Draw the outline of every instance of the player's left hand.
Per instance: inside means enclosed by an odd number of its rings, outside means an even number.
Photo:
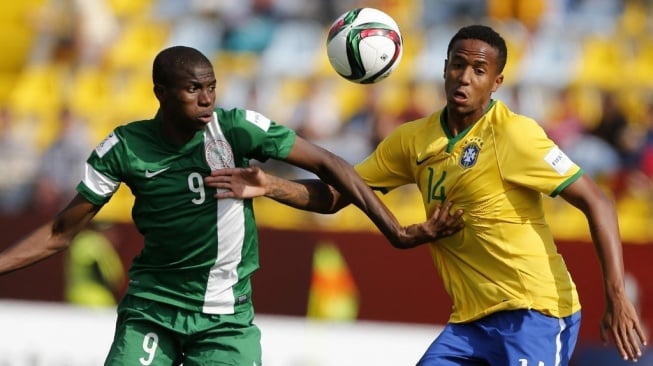
[[[633,360],[635,363],[642,354],[640,345],[647,345],[646,337],[637,315],[637,313],[632,303],[623,295],[608,297],[606,310],[601,321],[600,334],[604,344],[609,343],[610,336],[613,339],[619,352],[624,360]]]
[[[213,196],[217,198],[237,198],[241,199],[252,198],[265,195],[267,184],[267,177],[264,171],[258,167],[254,166],[246,168],[228,168],[212,171],[210,176],[204,178],[205,184],[210,187],[222,189]]]

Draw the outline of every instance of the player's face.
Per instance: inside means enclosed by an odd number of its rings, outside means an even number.
[[[183,131],[196,131],[202,129],[205,125],[211,121],[216,98],[216,81],[213,69],[210,65],[199,65],[195,66],[190,66],[184,69],[176,71],[172,79],[171,85],[163,87],[164,89],[163,95],[159,97],[162,109],[175,124],[177,128]]]
[[[483,41],[472,39],[458,40],[453,46],[450,54],[445,62],[444,76],[448,110],[455,115],[472,116],[475,121],[484,113],[490,102],[492,93],[498,89],[503,80],[503,75],[499,73],[497,63],[498,51]]]

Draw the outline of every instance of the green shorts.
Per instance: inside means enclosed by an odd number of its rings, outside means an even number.
[[[225,365],[240,366],[261,366],[260,328],[253,324],[254,312],[251,302],[236,305],[235,314],[221,315],[204,314],[133,296],[127,294],[118,307],[118,316],[114,338],[110,351],[105,362],[105,366],[170,366],[174,365],[193,366]]]

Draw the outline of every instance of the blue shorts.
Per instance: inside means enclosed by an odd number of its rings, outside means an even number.
[[[580,311],[565,318],[555,318],[533,310],[516,310],[499,312],[470,323],[449,323],[430,346],[417,364],[419,366],[503,366],[507,365],[524,366],[564,366],[568,365],[579,334],[581,316]]]

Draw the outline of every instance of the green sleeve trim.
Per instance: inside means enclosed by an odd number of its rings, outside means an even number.
[[[550,197],[555,197],[567,187],[574,182],[584,174],[584,172],[582,168],[572,176],[566,180],[555,189],[550,195]]]

